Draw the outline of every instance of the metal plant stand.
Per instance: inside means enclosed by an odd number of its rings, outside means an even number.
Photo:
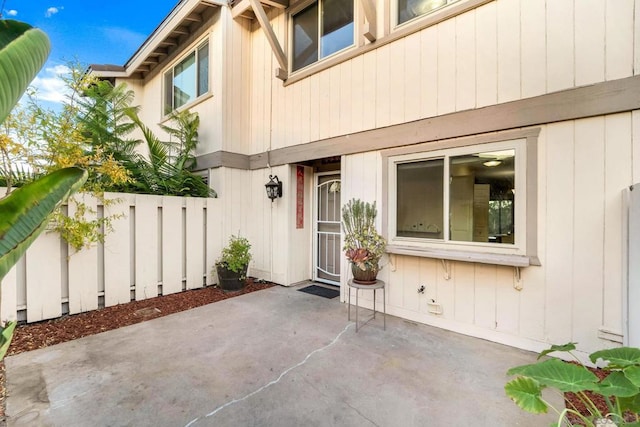
[[[356,288],[356,333],[359,329],[358,318],[358,312],[359,304],[358,295],[360,289],[369,290],[373,290],[373,319],[375,319],[376,311],[376,289],[382,289],[383,293],[383,327],[386,331],[386,295],[384,290],[385,286],[385,282],[381,280],[376,280],[376,284],[367,285],[363,285],[353,282],[353,279],[349,279],[347,283],[348,285],[348,320],[351,320],[350,314],[351,302],[351,288]]]

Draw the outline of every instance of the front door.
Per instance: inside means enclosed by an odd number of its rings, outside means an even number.
[[[316,212],[314,224],[314,280],[334,285],[339,285],[340,281],[341,239],[341,213],[340,190],[340,175],[333,173],[328,174],[317,174],[315,181],[315,202]]]

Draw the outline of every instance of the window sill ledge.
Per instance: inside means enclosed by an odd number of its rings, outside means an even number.
[[[508,266],[519,267],[527,267],[533,265],[541,265],[537,257],[520,255],[506,254],[498,254],[482,252],[459,251],[443,249],[421,248],[409,246],[393,245],[387,245],[386,252],[390,254],[411,256],[456,261]]]
[[[181,112],[185,110],[190,110],[196,106],[214,97],[214,95],[210,92],[204,94],[190,102],[174,110],[170,113],[162,117],[159,124],[165,124],[169,122],[171,118],[172,113],[177,113]]]

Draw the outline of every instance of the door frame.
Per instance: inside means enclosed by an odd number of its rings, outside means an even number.
[[[314,281],[336,286],[340,286],[340,277],[335,281],[319,277],[317,273],[319,257],[318,248],[318,222],[319,206],[318,193],[319,179],[321,176],[334,175],[338,176],[341,184],[342,180],[340,170],[335,171],[321,172],[315,172],[313,182],[313,205],[312,210],[313,214],[312,221],[312,280]],[[339,247],[341,251],[342,239],[340,232],[340,242]],[[341,271],[339,275],[341,277]]]

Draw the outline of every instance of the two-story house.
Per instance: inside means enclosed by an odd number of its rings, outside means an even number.
[[[551,343],[578,342],[582,352],[625,343],[640,346],[640,315],[633,308],[640,297],[636,215],[628,215],[638,197],[628,188],[640,179],[640,29],[640,2],[632,0],[235,0],[182,0],[124,66],[92,66],[93,72],[134,89],[143,120],[151,126],[164,121],[171,110],[187,108],[201,115],[198,166],[223,201],[222,228],[227,235],[239,232],[251,240],[254,253],[250,274],[288,286],[310,279],[343,286],[349,278],[340,242],[340,207],[352,197],[378,202],[380,231],[388,239],[388,256],[380,276],[386,282],[387,312],[411,320],[526,349],[539,350]],[[271,174],[283,182],[283,197],[270,201],[264,191]]]

